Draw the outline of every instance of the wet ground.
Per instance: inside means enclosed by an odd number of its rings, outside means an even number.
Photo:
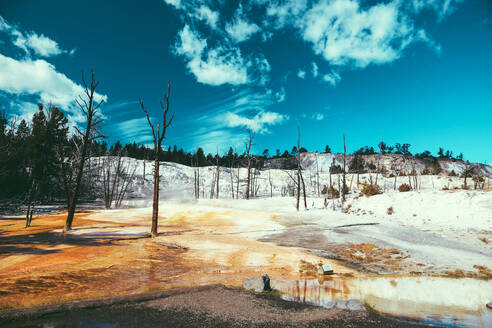
[[[448,279],[407,275],[411,272],[424,272],[421,266],[401,246],[411,241],[402,226],[401,234],[394,236],[395,242],[390,244],[378,242],[378,234],[390,234],[386,227],[372,225],[341,227],[329,227],[312,224],[301,224],[302,218],[286,218],[259,208],[234,208],[218,204],[193,204],[189,202],[175,202],[162,205],[159,228],[160,236],[153,239],[147,238],[151,220],[151,208],[77,213],[74,223],[74,230],[65,236],[61,231],[65,218],[64,214],[35,217],[32,228],[24,229],[24,219],[16,217],[0,217],[0,309],[16,308],[119,295],[133,295],[150,291],[221,283],[228,286],[241,286],[244,280],[266,273],[271,277],[273,287],[283,292],[282,298],[328,307],[333,300],[360,299],[375,310],[395,316],[406,316],[436,324],[483,327],[492,326],[490,313],[484,308],[492,291],[492,282],[485,267],[475,276],[483,279]],[[142,312],[142,320],[170,320],[177,325],[192,326],[205,321],[205,326],[226,325],[231,321],[225,317],[220,317],[211,309],[171,308],[167,306],[157,311]],[[88,318],[96,320],[104,327],[130,327],[132,322],[125,313],[135,313],[137,306],[117,307],[107,310],[115,315],[98,317],[99,310],[83,310],[70,320],[81,323],[77,327],[91,326]],[[367,313],[362,317],[346,317],[347,322],[321,317],[318,324],[333,322],[333,327],[344,326],[344,322],[360,326],[361,322],[389,325],[395,324]],[[459,253],[459,246],[443,244],[436,236],[422,235],[423,246],[447,248]],[[320,279],[314,278],[318,262],[332,264],[336,277]],[[62,323],[70,314],[61,314],[53,317],[57,323],[52,327],[65,327]],[[221,299],[209,298],[211,306],[220,307]],[[268,326],[272,323],[268,320],[254,323],[258,327]],[[289,317],[285,322],[286,326],[300,324]],[[36,327],[42,325],[30,320],[26,325]],[[358,243],[346,242],[359,234]],[[314,321],[304,324],[315,327],[318,323]],[[381,276],[374,273],[391,273],[391,276]],[[171,316],[176,316],[178,321],[172,321]],[[464,248],[467,253],[476,250]],[[325,309],[332,312],[337,309]]]

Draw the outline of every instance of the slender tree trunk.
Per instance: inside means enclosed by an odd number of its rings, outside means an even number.
[[[219,186],[220,172],[220,168],[217,164],[217,170],[216,187],[216,199],[219,199]]]
[[[231,192],[231,196],[233,200],[234,198],[234,189],[233,172],[233,165],[231,162],[230,171],[230,176]]]
[[[307,203],[306,194],[306,190],[304,181],[303,176],[301,170],[300,172],[301,181],[302,185],[303,197],[305,209],[307,209]]]
[[[154,168],[154,184],[153,203],[152,220],[151,235],[153,238],[158,236],[158,221],[159,199],[159,184],[160,180],[159,171],[159,152],[157,145],[155,149]]]
[[[301,184],[299,170],[298,168],[297,181],[297,185],[296,206],[296,210],[299,211],[300,194],[300,182]]]
[[[72,228],[73,221],[76,208],[76,205],[78,201],[83,174],[86,157],[87,149],[88,142],[91,130],[92,117],[88,121],[86,132],[84,136],[81,152],[81,155],[76,177],[75,184],[75,188],[73,192],[72,197],[68,211],[66,222],[64,228],[65,233],[71,230]]]
[[[236,189],[236,199],[239,199],[239,189],[240,173],[240,166],[238,162],[237,180]]]
[[[341,191],[342,197],[342,202],[345,202],[346,181],[346,149],[345,138],[345,134],[343,137],[344,146],[343,163],[343,182],[342,186],[343,190]]]
[[[248,153],[248,159],[247,176],[246,194],[245,196],[247,200],[248,199],[249,199],[251,176],[251,162]]]

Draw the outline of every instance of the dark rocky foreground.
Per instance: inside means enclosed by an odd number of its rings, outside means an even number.
[[[148,295],[130,298],[133,302],[123,302],[121,298],[105,299],[97,302],[75,303],[69,306],[55,306],[39,308],[37,313],[25,310],[0,313],[0,326],[5,328],[22,327],[134,327],[142,328],[153,327],[424,327],[424,325],[387,318],[372,312],[335,309],[326,309],[302,303],[285,301],[273,294],[256,294],[242,290],[228,288],[221,286],[212,286],[162,293],[158,299]]]

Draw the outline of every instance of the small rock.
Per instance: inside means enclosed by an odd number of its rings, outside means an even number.
[[[355,299],[350,299],[352,300],[337,300],[335,306],[336,308],[349,310],[356,311],[364,311],[366,310],[364,306],[360,301]]]
[[[487,308],[492,310],[492,302],[490,302],[486,304],[486,306]]]
[[[333,270],[332,266],[329,264],[319,264],[318,269],[318,273],[321,275],[330,275],[334,273]]]
[[[347,301],[347,308],[350,310],[363,311],[367,310],[366,309],[362,303],[358,300],[354,299]]]
[[[243,283],[243,287],[248,290],[253,290],[256,292],[258,292],[271,291],[270,280],[269,276],[265,274],[259,277],[252,278],[247,280]]]

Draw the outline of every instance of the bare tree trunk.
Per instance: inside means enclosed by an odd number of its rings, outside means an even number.
[[[239,190],[240,174],[240,164],[238,163],[237,179],[236,190],[236,199],[239,199]]]
[[[233,165],[231,161],[230,171],[230,175],[231,191],[231,196],[233,200],[234,198],[234,189],[233,172]]]
[[[306,190],[304,181],[303,177],[302,172],[300,174],[302,186],[303,196],[304,204],[306,210],[307,208],[307,203],[306,194]]]
[[[273,182],[271,176],[271,169],[269,169],[269,176],[270,190],[271,198],[273,198]]]
[[[215,198],[214,197],[214,193],[215,187],[216,175],[214,171],[213,176],[213,177],[211,181],[210,200],[211,199]]]
[[[89,142],[103,136],[100,132],[99,127],[103,120],[103,118],[99,115],[98,110],[104,100],[102,100],[96,104],[95,101],[95,90],[99,83],[95,81],[94,70],[92,70],[90,89],[86,83],[83,74],[82,79],[84,86],[85,93],[87,100],[80,96],[79,97],[82,102],[76,101],[86,118],[86,128],[83,134],[76,126],[75,129],[80,136],[83,136],[80,151],[80,161],[77,169],[77,173],[75,181],[75,187],[72,194],[69,203],[68,213],[64,228],[64,233],[71,231],[75,212],[79,196],[84,169],[85,162],[87,158],[87,154]]]
[[[155,142],[154,157],[154,184],[153,201],[152,222],[151,233],[152,239],[158,235],[158,218],[159,196],[159,184],[160,180],[159,169],[159,147]]]
[[[320,191],[319,174],[318,158],[318,154],[316,152],[316,176],[317,192],[319,198],[320,196]]]
[[[296,210],[299,211],[300,194],[300,175],[298,170],[297,179],[297,186],[296,203]]]
[[[220,172],[220,168],[217,164],[216,182],[216,199],[219,199],[219,186]]]
[[[247,158],[248,163],[247,172],[247,176],[246,193],[245,198],[248,199],[250,198],[250,193],[251,173],[251,159],[250,152],[252,144],[253,137],[251,129],[248,129],[249,137],[247,144],[246,142]]]
[[[159,183],[160,179],[159,172],[159,155],[161,151],[162,147],[162,141],[165,137],[165,133],[167,129],[171,124],[174,117],[174,113],[168,121],[167,119],[167,115],[169,108],[170,84],[168,80],[168,92],[164,95],[165,107],[161,100],[160,104],[163,115],[163,120],[157,124],[157,132],[153,124],[152,124],[148,113],[144,106],[143,101],[139,98],[140,105],[146,116],[148,124],[151,127],[154,145],[154,189],[153,202],[152,223],[151,234],[152,238],[158,236],[158,213],[159,191]],[[161,124],[162,123],[162,132],[161,129]]]
[[[345,135],[343,135],[344,150],[343,159],[343,183],[342,185],[343,189],[341,192],[342,198],[342,202],[345,202],[346,181],[346,148],[345,139]]]

